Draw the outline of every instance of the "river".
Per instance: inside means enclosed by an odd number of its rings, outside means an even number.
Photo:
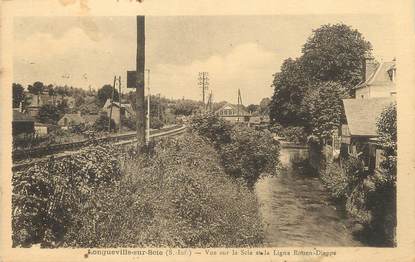
[[[294,149],[282,148],[280,158],[283,168],[277,177],[266,177],[259,180],[256,185],[255,189],[260,205],[260,210],[265,226],[265,244],[268,246],[278,247],[295,246],[360,246],[363,245],[352,236],[351,223],[344,215],[342,211],[337,210],[335,205],[331,202],[327,193],[318,177],[312,174],[306,169],[301,169],[301,163],[307,163],[308,153],[306,149]]]

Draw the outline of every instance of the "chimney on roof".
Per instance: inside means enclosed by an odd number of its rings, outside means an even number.
[[[369,57],[365,57],[363,61],[362,80],[362,82],[364,82],[370,78],[373,75],[377,68],[378,64],[374,59],[374,58]]]

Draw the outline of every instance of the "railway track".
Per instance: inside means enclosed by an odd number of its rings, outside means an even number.
[[[75,153],[82,148],[89,145],[94,142],[107,143],[112,143],[113,145],[120,146],[137,143],[136,134],[135,132],[131,133],[106,137],[93,140],[88,139],[83,141],[72,143],[68,143],[33,149],[17,154],[17,160],[16,157],[15,152],[13,152],[13,162],[12,171],[17,171],[44,160],[53,155],[55,159],[62,158]],[[180,134],[185,131],[185,126],[175,126],[169,128],[158,130],[154,130],[150,134],[150,138],[154,139],[168,136],[172,136]],[[24,159],[27,161],[21,162],[16,161]]]

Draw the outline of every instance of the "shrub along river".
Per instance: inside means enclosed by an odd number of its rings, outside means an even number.
[[[255,188],[260,204],[260,209],[265,225],[265,244],[268,246],[280,247],[289,246],[358,246],[362,245],[359,241],[355,240],[352,233],[352,222],[347,218],[342,210],[338,210],[335,204],[332,203],[318,176],[308,168],[308,153],[307,149],[296,149],[282,148],[280,159],[283,166],[282,170],[277,177],[266,177],[258,181]]]

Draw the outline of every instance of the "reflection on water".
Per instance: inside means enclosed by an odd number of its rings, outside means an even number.
[[[266,245],[271,246],[360,246],[359,242],[354,240],[346,218],[342,216],[341,212],[337,211],[334,205],[330,203],[329,198],[318,177],[309,170],[306,166],[308,153],[306,149],[282,149],[280,159],[284,168],[277,177],[266,177],[257,182],[255,189],[259,200],[261,213],[266,227]]]

